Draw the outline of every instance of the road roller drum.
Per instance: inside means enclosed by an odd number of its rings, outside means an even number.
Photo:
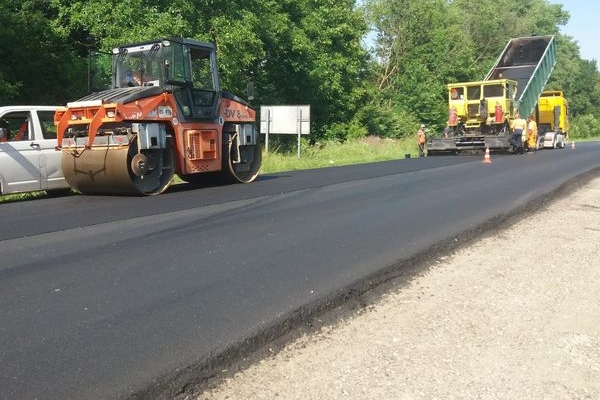
[[[173,158],[169,149],[160,150],[149,150],[147,154],[137,152],[137,146],[120,146],[94,147],[77,151],[70,149],[63,149],[62,162],[63,172],[68,183],[74,190],[86,194],[98,193],[113,194],[141,194],[150,195],[162,193],[169,185],[173,176]]]

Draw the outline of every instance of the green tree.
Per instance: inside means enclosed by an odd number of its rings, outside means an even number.
[[[84,77],[85,63],[64,46],[62,38],[56,34],[52,26],[53,9],[46,1],[38,0],[14,1],[0,0],[0,57],[3,61],[0,67],[0,99],[2,103],[61,104],[69,100],[74,93],[80,93],[85,84],[79,85]]]
[[[377,61],[376,85],[381,91],[382,102],[387,103],[390,111],[396,109],[413,121],[412,129],[395,132],[392,136],[412,135],[416,130],[416,120],[440,126],[448,114],[444,102],[446,95],[446,84],[452,81],[461,80],[473,74],[473,57],[474,47],[460,24],[455,22],[461,16],[446,0],[425,0],[418,2],[406,0],[372,0],[366,3],[369,19],[376,33],[376,45],[375,54]]]
[[[379,100],[404,118],[423,121],[440,129],[447,116],[446,83],[483,80],[510,38],[537,35],[556,35],[559,45],[556,75],[550,82],[569,90],[569,94],[579,106],[586,110],[594,104],[596,85],[592,66],[582,62],[571,38],[562,37],[559,33],[559,27],[568,21],[569,15],[560,4],[552,4],[545,0],[482,0],[475,2],[468,0],[423,0],[419,2],[404,0],[365,0],[369,21],[376,34],[376,44],[374,53],[377,59],[376,85],[381,91]],[[587,85],[587,91],[577,85]]]
[[[600,115],[600,84],[596,62],[581,59],[578,46],[571,38],[560,34],[558,28],[568,21],[569,15],[562,5],[550,3],[546,0],[451,0],[364,0],[359,8],[353,0],[234,0],[217,2],[213,0],[132,0],[125,2],[114,0],[0,0],[0,80],[0,100],[4,103],[62,103],[82,96],[87,88],[86,61],[88,49],[108,50],[117,44],[171,36],[184,36],[215,43],[218,50],[222,87],[243,96],[246,85],[252,79],[256,88],[255,104],[310,104],[313,124],[312,142],[325,138],[339,140],[371,134],[392,137],[413,135],[420,121],[440,130],[447,117],[447,83],[483,79],[511,37],[553,34],[557,39],[557,64],[547,87],[564,90],[570,100],[572,115]],[[369,26],[376,33],[373,52],[368,54],[361,44]]]
[[[217,2],[210,0],[183,0],[161,1],[132,0],[128,2],[109,0],[74,1],[70,0],[52,0],[52,4],[59,12],[55,27],[64,36],[106,49],[118,43],[168,36],[186,36],[213,42],[217,45],[223,87],[241,95],[249,79],[254,80],[257,88],[257,104],[310,104],[316,137],[325,135],[325,127],[335,123],[350,122],[365,95],[366,53],[359,42],[367,30],[362,14],[354,8],[354,0],[263,0],[251,2],[236,0]]]
[[[579,48],[577,44],[567,37],[559,36],[557,46],[557,64],[547,85],[549,89],[563,90],[570,103],[570,111],[571,115],[575,116],[579,114],[596,114],[600,116],[600,74],[597,69],[596,61],[582,60],[580,57]]]

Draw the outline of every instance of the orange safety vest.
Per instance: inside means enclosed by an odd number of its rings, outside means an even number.
[[[418,139],[417,137],[418,144],[425,144],[426,140],[425,137],[425,133],[423,129],[419,129],[418,134]]]
[[[528,142],[530,147],[535,147],[537,143],[537,123],[533,120],[531,120],[528,124]]]
[[[13,140],[15,141],[19,141],[23,139],[25,136],[27,132],[28,128],[28,122],[26,121],[22,123],[19,128],[18,131]]]
[[[497,103],[495,107],[495,122],[498,123],[502,122],[503,118],[503,112],[502,105],[498,103]]]
[[[449,113],[449,117],[448,121],[450,125],[455,125],[457,121],[457,111],[455,106],[451,107]]]

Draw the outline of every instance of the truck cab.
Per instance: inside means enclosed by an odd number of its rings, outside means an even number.
[[[517,88],[517,81],[503,79],[496,80],[448,84],[449,126],[456,134],[469,132],[482,135],[506,133],[509,125],[509,121],[514,114],[514,104]]]
[[[538,137],[543,148],[564,148],[566,143],[569,127],[569,104],[562,91],[558,90],[543,91],[538,101],[535,111],[537,119],[538,131]]]

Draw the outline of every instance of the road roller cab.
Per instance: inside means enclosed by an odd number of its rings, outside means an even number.
[[[196,183],[209,182],[251,182],[257,177],[262,159],[258,133],[255,126],[256,111],[249,103],[235,95],[220,90],[215,45],[189,39],[171,38],[126,45],[114,48],[110,57],[95,57],[92,64],[91,85],[96,91],[59,109],[55,115],[58,142],[57,149],[62,151],[62,166],[68,183],[75,190],[84,193],[124,193],[157,194],[167,190],[175,173],[185,181]],[[110,72],[110,87],[100,90],[96,82],[102,82],[103,71]]]

